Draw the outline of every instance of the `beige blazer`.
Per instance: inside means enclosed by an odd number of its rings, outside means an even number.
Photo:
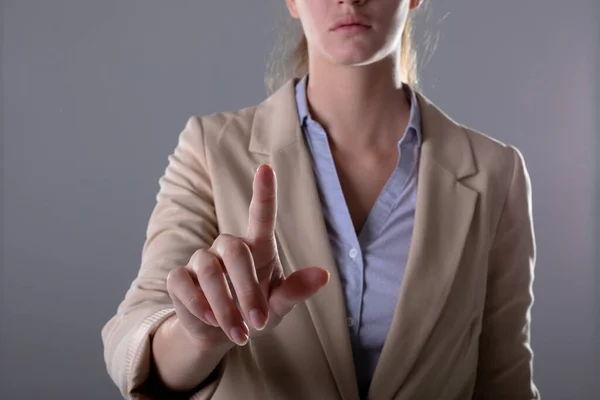
[[[299,125],[292,79],[261,104],[246,109],[190,119],[162,177],[156,205],[149,222],[140,271],[116,313],[101,331],[108,372],[125,397],[133,399],[160,398],[146,388],[151,364],[150,341],[159,324],[175,312],[165,286],[169,270],[186,264],[196,249],[209,247],[219,233],[245,234],[254,170],[262,163],[271,163],[277,175],[279,208],[276,235],[285,273],[309,266],[322,266],[332,274],[329,284],[305,304],[296,307],[272,334],[251,341],[248,345],[233,349],[221,362],[216,379],[191,397],[195,399],[359,400],[345,311],[344,296],[327,236],[309,155]],[[535,251],[529,177],[521,154],[514,148],[455,123],[419,93],[423,140],[418,177],[418,190],[414,231],[407,265],[391,327],[372,381],[368,399],[427,400],[497,399],[502,400],[540,399],[532,378],[532,352],[530,346],[530,314]]]

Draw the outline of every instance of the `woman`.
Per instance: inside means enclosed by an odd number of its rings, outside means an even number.
[[[260,105],[243,110],[190,119],[160,181],[161,187],[149,225],[141,269],[118,311],[103,329],[106,362],[111,376],[126,398],[262,399],[539,399],[532,377],[532,352],[528,343],[535,248],[531,214],[530,182],[519,151],[453,122],[413,88],[408,21],[421,0],[285,0],[292,17],[300,20],[306,39],[297,59],[306,61],[297,74]]]

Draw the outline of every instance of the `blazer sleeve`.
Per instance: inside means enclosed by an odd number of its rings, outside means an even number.
[[[535,237],[532,219],[531,184],[522,154],[515,147],[508,147],[512,161],[512,172],[506,198],[489,254],[487,290],[481,332],[478,368],[473,399],[524,400],[541,399],[533,380],[533,354],[530,344],[531,309],[533,302],[533,293],[532,289],[536,251]]]
[[[197,249],[209,247],[217,236],[217,224],[214,207],[210,176],[206,164],[204,140],[201,118],[190,118],[181,133],[175,150],[169,157],[166,171],[159,181],[159,191],[148,223],[145,243],[142,250],[141,265],[137,275],[119,306],[116,313],[104,326],[101,333],[104,349],[104,357],[109,374],[125,398],[132,399],[152,399],[160,397],[146,388],[153,386],[151,381],[151,339],[160,324],[174,314],[174,308],[166,287],[166,279],[169,272],[175,268],[186,264]],[[206,396],[199,395],[195,398],[207,398],[214,388],[209,385],[201,389]]]

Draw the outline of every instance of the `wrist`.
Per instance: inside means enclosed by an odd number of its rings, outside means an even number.
[[[167,321],[164,323],[169,325],[165,326],[165,334],[172,343],[180,343],[191,352],[190,355],[194,354],[202,358],[209,357],[211,358],[216,357],[221,358],[230,350],[235,347],[234,343],[227,341],[220,345],[215,345],[209,341],[202,340],[195,337],[185,328],[177,316],[175,315]]]
[[[152,340],[153,359],[158,378],[167,389],[172,392],[184,393],[197,388],[213,373],[223,358],[234,345],[225,346],[221,345],[216,346],[208,339],[204,341],[193,337],[185,328],[177,316],[173,315],[162,323],[157,330]],[[216,331],[212,333],[220,333]]]

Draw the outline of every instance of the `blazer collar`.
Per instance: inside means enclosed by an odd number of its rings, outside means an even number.
[[[264,101],[257,106],[252,127],[249,148],[251,152],[270,155],[295,143],[302,139],[299,120],[295,98],[295,84],[299,80],[293,79],[288,81]]]

